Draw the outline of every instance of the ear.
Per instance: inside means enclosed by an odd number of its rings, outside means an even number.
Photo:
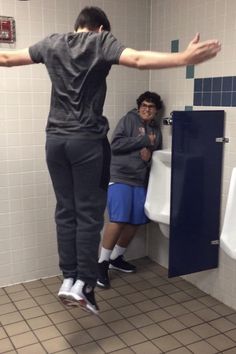
[[[98,32],[101,33],[103,30],[103,26],[102,24],[99,28]]]

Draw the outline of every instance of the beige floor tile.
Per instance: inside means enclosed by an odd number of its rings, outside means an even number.
[[[18,310],[22,310],[30,308],[37,306],[37,304],[33,298],[31,298],[27,299],[18,301],[15,302],[15,306],[16,306]]]
[[[99,301],[98,303],[100,311],[100,314],[105,311],[107,311],[113,308],[112,307],[107,301]]]
[[[35,298],[35,302],[36,300],[37,304],[42,305],[49,304],[54,302],[58,300],[57,299],[54,295],[50,294],[47,295],[40,296],[36,296]]]
[[[194,286],[192,284],[180,278],[175,282],[175,286],[180,289],[183,290],[190,289]]]
[[[43,316],[27,320],[27,322],[32,329],[34,330],[38,329],[52,325],[52,321],[46,316],[45,315]]]
[[[141,280],[138,282],[133,283],[132,285],[136,290],[140,291],[144,291],[153,287],[152,282],[151,284],[152,280],[148,281],[149,280],[142,280],[144,279]]]
[[[159,325],[163,328],[169,333],[173,333],[181,330],[185,328],[185,327],[181,322],[174,318],[170,319],[165,321],[159,322]]]
[[[196,315],[201,318],[205,321],[211,321],[215,319],[220,317],[220,315],[214,311],[209,308],[206,308],[199,310],[195,312]]]
[[[146,296],[143,293],[139,292],[135,292],[137,293],[132,293],[127,295],[126,294],[124,298],[130,302],[131,304],[135,304],[146,300]]]
[[[72,320],[57,324],[56,325],[56,326],[60,332],[64,335],[74,333],[80,331],[82,328],[80,324],[77,320]],[[82,318],[81,321],[84,319],[86,318]]]
[[[105,311],[102,313],[101,313],[100,317],[105,323],[109,323],[114,321],[122,319],[122,317],[120,313],[114,309],[106,311]]]
[[[105,300],[112,299],[112,298],[120,296],[120,295],[116,290],[111,288],[112,289],[102,290],[104,291],[99,291],[99,296],[103,299]]]
[[[122,349],[126,347],[126,345],[120,338],[116,336],[111,336],[113,337],[106,338],[99,340],[98,339],[98,343],[105,352],[108,353],[113,352],[113,351]]]
[[[195,333],[191,330],[189,329],[184,329],[184,330],[174,333],[173,334],[173,335],[178,341],[184,345],[187,345],[201,340],[201,337],[200,337]]]
[[[213,347],[208,343],[203,341],[199,341],[201,342],[197,342],[189,345],[186,347],[195,354],[215,354],[219,351],[215,348]]]
[[[0,321],[2,325],[5,325],[13,323],[19,322],[23,320],[24,320],[20,313],[18,312],[11,312],[13,313],[9,313],[4,315],[0,315]]]
[[[120,297],[111,298],[113,299],[108,299],[107,301],[110,305],[116,309],[129,305],[130,305],[130,301],[125,297],[124,297],[118,296]]]
[[[48,354],[50,354],[65,350],[66,349],[71,348],[71,345],[67,342],[65,338],[61,337],[57,337],[46,341],[43,341],[42,344],[45,349],[47,353]]]
[[[175,304],[173,305],[167,306],[165,307],[165,311],[166,311],[170,314],[175,317],[180,316],[186,314],[190,313],[189,312],[189,310],[185,308],[185,307],[180,304]]]
[[[140,332],[146,336],[149,340],[157,338],[162,336],[167,335],[167,332],[162,328],[158,325],[156,324],[151,324],[153,325],[146,326],[142,328],[139,329]]]
[[[38,287],[42,287],[43,283],[42,284],[41,280],[35,280],[37,281],[32,281],[24,283],[24,287],[27,289],[33,289]]]
[[[118,310],[121,314],[123,316],[127,318],[133,316],[140,314],[141,314],[141,312],[136,306],[132,305],[130,305],[123,307],[118,309]]]
[[[5,330],[3,329],[5,328],[0,327],[0,340],[7,337],[7,334]]]
[[[163,308],[170,305],[176,304],[176,302],[170,297],[166,295],[162,295],[164,296],[159,296],[155,298],[154,298],[151,300],[161,308]]]
[[[226,336],[222,334],[215,336],[207,339],[207,342],[216,348],[221,351],[229,349],[235,347],[235,342],[231,340],[231,339]]]
[[[196,326],[195,326],[191,328],[192,330],[193,331],[202,338],[206,338],[219,334],[219,331],[215,329],[215,328],[211,326],[207,323],[203,323],[203,324]]]
[[[213,327],[217,329],[221,332],[225,332],[236,328],[236,324],[234,324],[228,320],[224,318],[220,318],[209,322],[209,324],[213,326]]]
[[[26,299],[31,298],[31,295],[27,292],[29,291],[23,290],[25,291],[21,291],[14,293],[10,293],[9,295],[9,299],[10,297],[12,301],[15,302],[17,301]]]
[[[161,354],[162,352],[161,350],[156,347],[153,343],[149,342],[145,342],[145,343],[138,344],[130,348],[137,354],[142,354],[146,353],[151,354]]]
[[[5,293],[4,288],[0,288],[0,296],[6,295],[6,291]]]
[[[24,347],[29,345],[37,343],[38,341],[36,337],[33,333],[34,332],[28,332],[14,336],[11,337],[11,339],[15,347],[18,348]]]
[[[20,312],[22,315],[26,320],[44,315],[44,313],[40,307],[33,307],[28,309],[22,310],[20,310]]]
[[[114,333],[118,334],[126,332],[131,330],[135,328],[130,322],[125,319],[123,319],[121,320],[115,321],[108,324],[108,325]]]
[[[234,330],[229,331],[228,330],[225,334],[230,338],[235,341],[236,344],[236,329],[232,329]]]
[[[88,329],[87,331],[94,340],[97,340],[113,336],[114,334],[114,332],[106,325],[101,325],[96,327]]]
[[[12,336],[26,332],[31,330],[27,323],[25,321],[21,321],[16,323],[4,326],[5,330],[10,338],[11,335]]]
[[[46,285],[57,284],[61,284],[61,279],[59,277],[55,276],[52,276],[54,277],[45,278],[41,280],[42,283]]]
[[[134,353],[131,349],[127,348],[122,349],[117,351],[112,352],[112,354],[133,354]]]
[[[52,338],[59,337],[61,336],[61,334],[55,326],[49,326],[44,328],[38,329],[37,329],[33,331],[36,336],[39,340],[39,341],[43,341],[48,340]]]
[[[158,309],[150,312],[147,312],[147,315],[155,322],[160,322],[171,318],[171,315],[169,313],[162,309]]]
[[[140,292],[146,297],[146,298],[151,299],[161,296],[163,296],[163,293],[159,290],[155,288],[152,288],[151,292],[150,289],[144,290]]]
[[[182,347],[177,349],[176,349],[172,351],[169,351],[168,354],[192,354],[192,352],[186,348]]]
[[[206,306],[202,303],[199,301],[195,299],[187,301],[186,301],[181,304],[188,309],[193,312],[206,308]]]
[[[11,300],[9,296],[5,294],[3,295],[1,295],[0,298],[0,305],[3,305],[11,302]]]
[[[191,289],[186,289],[186,293],[187,293],[193,297],[198,298],[202,297],[206,295],[204,292],[197,288],[193,286]]]
[[[219,301],[216,299],[208,295],[204,296],[199,298],[200,303],[201,302],[207,306],[208,307],[212,307],[218,305],[219,305]]]
[[[144,314],[139,314],[141,315],[132,316],[134,317],[129,317],[129,321],[137,328],[139,328],[144,327],[148,325],[153,324],[154,321],[148,316]]]
[[[132,285],[127,285],[116,288],[117,291],[122,295],[126,295],[136,293],[137,290],[136,289],[134,286],[134,284]]]
[[[77,352],[72,348],[69,348],[62,351],[56,353],[58,354],[73,354]]]
[[[185,302],[190,300],[192,299],[190,295],[186,294],[186,292],[182,291],[178,292],[177,292],[173,294],[170,294],[170,297],[174,300],[179,303],[181,302]]]
[[[81,324],[79,325],[85,329],[92,328],[101,325],[105,324],[104,323],[101,316],[88,316],[80,319],[78,319],[78,323]]]
[[[76,352],[76,353],[81,354],[104,354],[104,351],[95,343],[97,342],[92,342],[90,343],[76,347],[74,348]]]
[[[2,316],[2,315],[11,313],[16,311],[16,308],[13,303],[10,303],[6,304],[0,305],[0,320]]]
[[[168,295],[178,292],[179,292],[179,290],[175,285],[171,284],[166,284],[159,286],[159,290],[165,294]]]
[[[88,334],[88,332],[81,330],[82,331],[78,331],[78,332],[66,335],[65,337],[68,342],[73,347],[78,346],[84,344],[86,344],[93,341],[92,337]]]
[[[34,296],[39,296],[43,295],[50,294],[49,290],[44,286],[36,288],[33,289],[30,289],[28,290],[31,295],[31,296],[36,297]]]
[[[213,310],[218,313],[222,316],[230,315],[231,314],[235,312],[233,309],[223,304],[219,304],[217,305],[212,307],[212,311]]]
[[[235,313],[228,316],[226,318],[235,324],[236,324],[236,310]]]
[[[231,349],[221,352],[223,353],[221,354],[236,354],[236,347]]]
[[[6,339],[1,339],[0,342],[0,353],[3,354],[4,354],[9,351],[14,349],[12,344],[8,338],[4,338]]]
[[[18,349],[18,354],[47,354],[47,353],[43,347],[39,344],[34,344],[32,345]]]
[[[19,291],[23,291],[25,290],[23,285],[21,284],[18,284],[14,285],[8,286],[4,288],[6,292],[6,293],[11,294]]]
[[[140,332],[137,330],[133,330],[128,332],[120,334],[119,337],[128,345],[126,346],[131,346],[137,344],[147,341],[146,337]]]
[[[182,346],[182,344],[175,338],[171,335],[166,335],[153,340],[152,341],[156,346],[164,352],[165,352],[176,349]]]
[[[180,316],[178,316],[178,320],[184,324],[186,328],[187,327],[190,327],[201,324],[202,322],[203,324],[203,320],[199,318],[199,317],[192,313],[188,313],[188,314]]]
[[[52,322],[56,324],[71,320],[73,319],[72,315],[67,311],[61,311],[59,312],[53,313],[48,315],[48,316],[51,320]]]
[[[158,309],[159,307],[158,305],[153,302],[153,301],[149,299],[150,300],[145,300],[137,303],[135,304],[137,308],[139,308],[143,313],[146,312],[152,311]]]
[[[46,314],[51,314],[57,312],[63,311],[64,309],[64,307],[60,302],[56,301],[58,302],[49,303],[51,304],[41,305],[41,307]]]
[[[83,310],[79,307],[72,307],[67,309],[68,313],[70,313],[73,318],[78,319],[89,316],[93,316],[88,313],[88,312]],[[99,305],[100,307],[100,302]],[[101,309],[100,310],[101,312]]]

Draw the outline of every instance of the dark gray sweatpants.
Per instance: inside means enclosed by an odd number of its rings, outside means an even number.
[[[49,172],[52,180],[57,202],[55,215],[55,219],[57,228],[57,235],[59,258],[59,265],[65,278],[71,277],[77,279],[81,279],[91,286],[95,286],[97,277],[97,270],[98,250],[100,239],[100,232],[103,226],[105,205],[106,207],[107,190],[109,179],[110,157],[110,147],[107,138],[94,140],[48,135],[46,143],[46,156]]]

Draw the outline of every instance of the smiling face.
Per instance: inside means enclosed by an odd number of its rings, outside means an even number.
[[[155,104],[151,102],[144,100],[141,104],[139,108],[139,114],[142,120],[146,122],[150,122],[156,115],[158,110],[157,109]]]

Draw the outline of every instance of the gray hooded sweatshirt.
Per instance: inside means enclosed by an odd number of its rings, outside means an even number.
[[[111,162],[111,170],[110,168],[111,177],[110,182],[123,183],[135,186],[146,186],[148,181],[150,165],[150,162],[143,161],[140,156],[140,150],[145,147],[149,148],[151,152],[162,148],[162,136],[159,124],[155,119],[148,123],[142,120],[136,109],[130,111],[120,120],[115,129],[112,137],[111,146],[112,155]],[[154,145],[151,145],[148,135],[152,133],[156,135]]]

